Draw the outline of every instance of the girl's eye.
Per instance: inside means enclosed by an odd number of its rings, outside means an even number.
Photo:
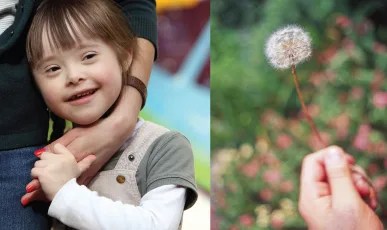
[[[61,69],[60,68],[59,66],[51,66],[53,67],[49,67],[48,70],[47,68],[45,72],[49,73],[53,73]]]
[[[89,60],[96,56],[96,53],[90,53],[86,54],[83,58],[83,60]]]

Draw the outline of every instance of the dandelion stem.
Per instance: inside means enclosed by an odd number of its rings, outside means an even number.
[[[323,147],[325,147],[327,146],[323,140],[322,139],[317,129],[315,124],[306,108],[303,98],[302,93],[300,89],[298,77],[296,71],[295,65],[292,65],[291,68],[293,78],[297,93],[299,99],[302,107],[303,113],[304,113],[311,128],[314,134]]]

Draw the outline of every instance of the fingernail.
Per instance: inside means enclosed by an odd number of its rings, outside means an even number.
[[[24,207],[25,206],[28,204],[28,199],[23,198],[21,199],[21,203]]]
[[[45,150],[45,148],[40,148],[42,149],[37,149],[39,150],[34,151],[34,155],[37,157],[39,157]]]
[[[371,203],[372,208],[375,210],[376,210],[378,206],[378,202],[376,200],[372,200]]]
[[[327,159],[331,164],[338,164],[342,163],[342,156],[338,150],[339,149],[333,148],[331,148],[328,150]]]
[[[28,185],[26,188],[26,192],[29,193],[35,190],[35,187],[32,185]]]

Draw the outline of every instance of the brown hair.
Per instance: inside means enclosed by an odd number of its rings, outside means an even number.
[[[26,50],[28,60],[32,68],[36,67],[37,62],[43,57],[43,48],[42,39],[43,33],[47,33],[50,47],[64,50],[74,48],[79,40],[79,33],[88,38],[98,38],[106,42],[112,46],[115,51],[123,70],[123,74],[126,75],[128,70],[128,52],[135,52],[136,48],[135,35],[131,30],[121,9],[113,1],[109,0],[44,0],[39,6],[33,20],[27,37]]]

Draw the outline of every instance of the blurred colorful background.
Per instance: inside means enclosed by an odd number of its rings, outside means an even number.
[[[211,156],[212,168],[211,215],[211,229],[307,229],[297,210],[301,160],[305,155],[318,149],[318,144],[302,114],[293,84],[290,71],[277,71],[270,67],[264,55],[265,40],[277,29],[290,24],[299,24],[312,36],[313,53],[311,59],[296,67],[308,109],[324,139],[330,144],[338,145],[356,158],[358,164],[365,168],[379,194],[379,206],[377,213],[387,227],[387,88],[387,2],[383,0],[320,0],[211,0]]]
[[[209,86],[210,72],[209,60],[210,50],[210,0],[156,0],[158,17],[158,58],[153,68],[148,88],[148,97],[146,106],[141,116],[147,119],[163,125],[170,129],[179,131],[189,139],[193,148],[195,161],[195,175],[200,192],[198,201],[192,208],[185,212],[183,220],[183,229],[210,229],[210,204],[209,200],[210,182],[210,90]]]

